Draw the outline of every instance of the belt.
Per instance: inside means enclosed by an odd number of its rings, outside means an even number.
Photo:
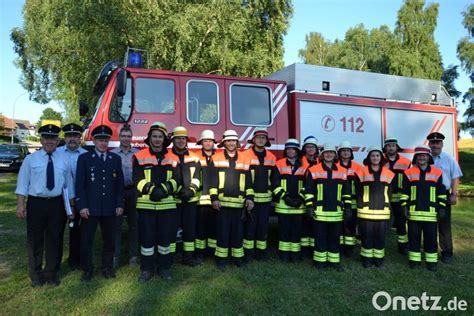
[[[27,197],[31,199],[46,200],[53,200],[62,198],[62,195],[57,196],[53,197],[41,197],[29,195],[31,196]]]

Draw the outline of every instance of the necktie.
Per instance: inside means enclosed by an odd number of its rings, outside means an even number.
[[[101,160],[105,162],[105,156],[102,152],[100,159],[101,157]]]
[[[54,167],[52,157],[52,153],[48,153],[47,175],[47,187],[49,191],[53,190],[55,185],[54,180]]]

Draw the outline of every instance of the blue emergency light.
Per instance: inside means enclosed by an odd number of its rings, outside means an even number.
[[[128,59],[128,66],[131,67],[138,68],[142,68],[142,57],[141,53],[137,52],[131,52]]]

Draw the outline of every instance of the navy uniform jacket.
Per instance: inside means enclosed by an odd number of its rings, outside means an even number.
[[[107,151],[105,162],[99,157],[95,151],[91,151],[80,155],[78,159],[75,185],[76,191],[76,209],[79,211],[84,208],[88,208],[91,216],[115,216],[117,207],[123,208],[124,182],[121,162],[121,158],[116,154]]]

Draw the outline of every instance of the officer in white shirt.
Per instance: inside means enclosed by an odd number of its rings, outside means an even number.
[[[57,151],[63,154],[65,158],[70,164],[73,181],[75,181],[76,175],[77,161],[80,154],[87,152],[85,148],[80,147],[83,128],[77,124],[71,123],[63,126],[62,130],[64,134],[65,145],[57,149]],[[73,270],[80,268],[80,227],[81,217],[77,214],[78,210],[74,209],[74,205],[71,205],[75,214],[72,226],[69,230],[69,250],[68,265]]]
[[[39,128],[40,139],[42,146],[41,150],[27,156],[22,165],[18,177],[16,190],[17,200],[16,215],[21,219],[27,218],[27,245],[30,277],[32,287],[40,287],[46,282],[53,286],[60,285],[58,274],[61,262],[63,233],[66,217],[63,195],[63,190],[67,190],[70,199],[74,198],[73,182],[69,163],[56,151],[60,129],[57,125],[48,124]],[[45,265],[43,269],[43,251],[45,255]]]
[[[447,197],[446,216],[439,219],[439,242],[441,249],[441,261],[444,263],[449,263],[452,261],[453,251],[453,247],[451,227],[451,205],[457,204],[458,187],[462,173],[458,163],[455,159],[446,153],[442,152],[443,144],[445,137],[442,133],[436,132],[428,134],[427,138],[434,161],[434,165],[443,171],[443,183],[447,190]]]

